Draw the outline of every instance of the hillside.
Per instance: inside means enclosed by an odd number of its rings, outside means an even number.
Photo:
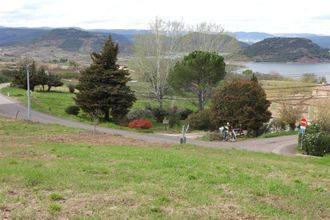
[[[256,43],[246,48],[243,53],[254,61],[259,62],[290,62],[309,63],[330,62],[330,55],[328,49],[323,49],[319,46],[310,40],[302,38],[268,38],[264,40]]]
[[[0,117],[0,177],[1,181],[0,194],[1,215],[8,219],[184,219],[327,219],[329,212],[330,195],[329,188],[329,157],[318,158],[308,157],[287,157],[270,154],[233,150],[215,149],[194,147],[186,145],[174,146],[155,144],[134,140],[124,137],[100,133],[94,134],[85,131],[49,124],[45,125],[3,118]]]
[[[77,61],[81,63],[90,63],[90,52],[99,51],[102,47],[109,34],[105,33],[87,31],[82,29],[74,28],[45,29],[9,28],[0,28],[0,57],[4,59],[12,59],[19,58],[23,56],[28,57],[33,57],[37,60],[46,61],[54,60],[64,58]],[[114,42],[119,44],[120,55],[124,56],[131,53],[131,41],[124,36],[116,33],[111,33]]]

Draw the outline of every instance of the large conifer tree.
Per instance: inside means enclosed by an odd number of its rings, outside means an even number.
[[[113,121],[117,121],[126,115],[130,108],[136,100],[134,93],[126,84],[130,79],[128,71],[120,68],[117,63],[118,45],[113,42],[111,36],[109,37],[100,53],[92,53],[91,56],[93,63],[86,70],[82,72],[77,88],[79,91],[76,96],[75,100],[77,104],[84,111],[91,115],[96,116],[101,119],[102,118],[107,121],[109,121],[111,115]]]

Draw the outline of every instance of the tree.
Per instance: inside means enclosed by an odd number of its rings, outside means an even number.
[[[204,110],[205,105],[211,93],[212,89],[218,82],[224,78],[225,74],[225,67],[224,58],[216,53],[205,52],[201,51],[195,51],[184,57],[182,61],[178,61],[172,70],[170,74],[169,81],[175,90],[180,91],[192,92],[197,95],[198,101],[198,105],[200,111]]]
[[[24,89],[27,90],[27,67],[29,72],[29,76],[30,90],[33,91],[34,91],[35,86],[36,86],[39,84],[37,76],[37,70],[35,61],[30,61],[26,60],[21,63],[18,70],[15,75],[12,83],[14,85]]]
[[[309,83],[317,83],[318,81],[318,80],[317,76],[313,73],[306,73],[302,75],[301,80],[302,82]]]
[[[37,78],[38,84],[42,86],[42,91],[45,91],[45,86],[48,85],[49,80],[49,76],[46,72],[46,71],[42,66],[37,72]],[[50,87],[48,87],[48,92],[50,89]],[[63,86],[63,83],[62,84]]]
[[[134,42],[134,57],[130,64],[140,78],[148,83],[148,89],[154,99],[155,97],[158,102],[161,109],[163,106],[163,101],[168,89],[168,76],[170,69],[174,66],[176,53],[179,51],[180,43],[180,39],[184,31],[184,24],[180,22],[171,22],[156,18],[155,21],[150,24],[150,30],[146,33],[136,36]]]
[[[63,82],[62,82],[60,77],[56,75],[53,75],[49,74],[46,79],[46,82],[48,87],[47,91],[49,92],[50,91],[52,87],[58,87],[63,86]]]
[[[193,25],[185,29],[187,33],[183,38],[182,43],[184,50],[181,52],[191,52],[197,50],[201,51],[214,52],[218,53],[220,52],[233,53],[238,52],[241,48],[238,42],[235,37],[231,36],[227,33],[226,33],[224,29],[221,25],[217,24],[203,22],[199,24]]]
[[[295,107],[288,105],[285,103],[284,102],[279,110],[280,120],[284,122],[289,125],[289,126],[291,130],[295,130],[297,121],[300,119],[302,113],[299,107]]]
[[[228,122],[235,127],[240,127],[247,130],[250,134],[257,135],[259,130],[263,124],[269,121],[271,114],[268,110],[270,103],[266,98],[265,92],[261,86],[257,83],[253,81],[249,80],[235,80],[215,92],[212,100],[212,104],[210,110],[210,117],[213,122],[218,126],[223,125]]]
[[[130,107],[132,106],[136,99],[132,90],[126,85],[129,80],[129,72],[125,69],[121,68],[117,65],[118,45],[113,42],[111,36],[109,37],[100,53],[92,53],[91,56],[93,62],[90,67],[83,71],[80,78],[77,87],[79,91],[76,95],[75,101],[82,110],[91,115],[109,121],[111,115],[113,120],[117,122],[127,114]]]

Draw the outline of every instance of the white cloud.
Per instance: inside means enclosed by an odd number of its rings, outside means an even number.
[[[91,1],[71,0],[55,0],[51,1],[37,0],[0,0],[1,7],[0,12],[0,25],[7,26],[29,26],[33,27],[42,26],[60,27],[77,26],[84,28],[147,28],[149,22],[153,20],[156,16],[169,20],[183,20],[187,23],[191,24],[205,21],[222,24],[228,31],[261,31],[273,33],[294,32],[312,32],[317,33],[330,34],[330,19],[319,20],[314,18],[330,14],[330,1],[318,0],[311,1],[303,0],[299,1],[279,0],[248,0],[250,1],[238,0],[187,0],[141,0],[137,1],[131,0],[95,0]]]

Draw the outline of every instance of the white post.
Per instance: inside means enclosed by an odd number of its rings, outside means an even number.
[[[30,88],[29,73],[29,65],[26,66],[27,82],[27,89],[28,105],[28,116],[27,114],[28,120],[31,120],[31,113],[30,98]]]

